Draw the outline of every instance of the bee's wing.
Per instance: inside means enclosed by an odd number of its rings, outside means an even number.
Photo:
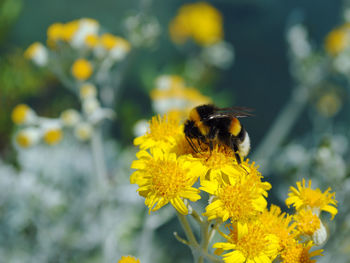
[[[224,118],[231,117],[238,118],[254,116],[255,115],[249,112],[253,111],[253,109],[252,108],[244,107],[232,107],[228,108],[218,108],[214,113],[209,115],[207,119],[210,120],[210,119],[219,118]]]

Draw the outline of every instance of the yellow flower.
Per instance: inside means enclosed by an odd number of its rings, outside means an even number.
[[[183,125],[180,125],[180,120],[173,115],[165,115],[162,117],[158,116],[152,118],[150,122],[149,129],[146,134],[140,137],[135,138],[134,143],[136,145],[140,145],[140,149],[147,149],[155,146],[164,150],[167,151],[172,148],[176,145],[176,137],[183,135]]]
[[[317,256],[322,255],[322,249],[320,250],[316,250],[310,253],[309,252],[309,251],[313,245],[312,242],[305,243],[303,244],[291,239],[286,249],[282,251],[280,255],[283,263],[313,263],[317,261],[310,258]]]
[[[290,193],[287,195],[290,196],[286,199],[286,203],[288,206],[293,205],[298,212],[304,209],[311,209],[317,216],[322,211],[329,212],[332,216],[332,220],[337,213],[337,202],[335,199],[335,193],[330,193],[331,189],[332,188],[328,188],[323,194],[319,188],[315,190],[311,189],[311,180],[309,180],[309,184],[307,188],[305,184],[305,179],[303,179],[302,182],[297,182],[297,189],[294,187],[290,187]]]
[[[19,104],[13,109],[11,117],[13,122],[16,124],[22,124],[27,123],[32,120],[35,116],[35,114],[32,109],[28,106],[24,104]]]
[[[109,33],[106,33],[101,35],[100,40],[101,45],[107,50],[111,50],[117,44],[118,40],[119,39],[115,36]]]
[[[349,45],[350,43],[350,38],[349,25],[346,24],[342,26],[336,29],[335,29],[328,34],[325,41],[325,48],[328,53],[333,56],[334,56],[345,50]]]
[[[55,23],[51,25],[50,25],[47,30],[47,42],[48,46],[53,47],[51,48],[55,47],[57,41],[62,40],[63,36],[64,28],[64,24],[60,23]]]
[[[38,142],[40,138],[40,133],[38,129],[34,128],[28,128],[18,132],[15,137],[15,140],[18,146],[25,148],[31,147],[32,146]]]
[[[275,235],[267,233],[260,222],[257,221],[246,224],[237,223],[236,227],[232,231],[228,237],[228,242],[222,243],[216,243],[213,247],[218,249],[215,253],[221,252],[224,250],[235,250],[223,255],[224,263],[241,263],[245,262],[254,263],[271,263],[277,255],[278,251],[278,239]]]
[[[93,48],[97,46],[99,42],[99,37],[97,35],[91,34],[87,36],[86,35],[85,42],[86,46],[90,48]]]
[[[61,129],[57,128],[53,129],[50,129],[45,132],[44,137],[43,137],[45,142],[49,145],[55,145],[60,142],[63,136],[62,131]]]
[[[266,209],[263,213],[260,214],[258,219],[261,223],[267,234],[268,233],[273,234],[277,236],[279,240],[279,251],[285,248],[290,239],[294,239],[295,237],[294,231],[295,227],[295,223],[291,223],[293,217],[280,211],[282,210],[277,206],[271,205],[269,210]]]
[[[140,263],[140,260],[135,258],[136,257],[128,256],[122,256],[120,260],[119,259],[118,263]]]
[[[158,148],[152,148],[149,155],[148,151],[141,150],[137,155],[138,160],[135,160],[130,167],[137,170],[130,176],[130,183],[139,185],[138,193],[145,198],[145,203],[148,207],[150,212],[157,210],[170,202],[178,212],[185,215],[188,214],[188,209],[184,202],[184,198],[194,202],[200,199],[199,190],[193,187],[192,187],[202,173],[205,172],[201,163],[197,161],[184,156],[177,158],[174,153],[165,153]]]
[[[220,12],[208,3],[202,2],[191,4],[186,4],[181,7],[178,12],[177,16],[171,22],[169,27],[170,35],[172,39],[175,43],[181,44],[185,42],[187,38],[192,37],[197,44],[204,46],[212,45],[220,41],[223,37],[223,33],[222,16]]]
[[[63,25],[62,35],[62,39],[67,42],[71,41],[74,35],[77,31],[79,27],[79,20],[73,20]]]
[[[311,236],[319,229],[321,225],[321,221],[317,215],[313,214],[311,210],[302,210],[293,216],[293,218],[296,223],[297,230],[300,235],[307,235]]]
[[[194,154],[194,156],[200,159],[200,160],[207,169],[207,173],[204,179],[209,180],[216,180],[220,178],[223,171],[226,171],[226,173],[234,173],[238,174],[245,173],[244,168],[247,168],[247,163],[245,162],[240,166],[237,162],[233,151],[229,147],[216,145],[211,153],[208,146],[201,144],[202,150],[198,153]]]
[[[101,35],[100,40],[101,45],[107,50],[111,50],[117,46],[119,45],[122,46],[128,51],[130,50],[130,45],[128,41],[127,41],[123,38],[113,35],[109,33],[106,33]]]
[[[329,92],[325,94],[317,101],[316,107],[319,113],[326,117],[332,117],[338,113],[341,108],[342,104],[342,100],[340,96],[334,92]]]
[[[92,98],[96,97],[97,93],[97,89],[96,88],[93,84],[89,83],[85,83],[80,86],[80,98],[83,100],[90,98]]]
[[[78,139],[82,141],[86,141],[91,138],[93,132],[93,128],[90,123],[85,122],[81,122],[76,125],[74,130],[74,134]]]
[[[64,111],[61,114],[60,118],[62,122],[65,126],[73,126],[78,123],[79,119],[80,121],[80,116],[79,112],[74,109],[68,109]]]
[[[91,63],[85,59],[77,59],[72,66],[71,71],[73,76],[77,79],[81,81],[83,81],[87,79],[92,75],[93,71],[93,69]]]
[[[266,182],[261,182],[261,178],[255,174],[247,174],[242,168],[238,166],[234,169],[233,166],[226,170],[219,180],[201,180],[201,185],[200,189],[207,192],[214,197],[212,202],[206,207],[206,211],[204,214],[210,220],[217,218],[221,218],[225,221],[230,218],[234,222],[238,221],[243,222],[247,222],[265,210],[267,203],[265,199],[267,192],[272,186]]]
[[[35,42],[28,47],[24,53],[24,57],[31,60],[36,64],[39,66],[44,66],[47,64],[48,60],[48,53],[46,47],[44,47],[44,45],[38,42]]]

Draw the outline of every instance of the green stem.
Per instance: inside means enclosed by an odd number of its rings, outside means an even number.
[[[101,184],[105,186],[108,182],[107,172],[104,155],[103,146],[100,128],[96,127],[93,132],[91,140],[91,144],[92,152],[94,160],[97,176]]]
[[[177,216],[188,240],[188,241],[193,257],[195,263],[199,261],[198,260],[200,256],[199,249],[199,245],[194,235],[190,225],[185,215],[180,214],[182,213],[177,212]]]

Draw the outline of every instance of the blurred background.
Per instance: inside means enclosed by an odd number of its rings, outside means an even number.
[[[183,5],[198,2],[169,0],[90,1],[0,0],[0,254],[1,262],[116,262],[121,255],[132,254],[140,258],[142,263],[153,262],[191,262],[190,250],[176,241],[172,234],[175,230],[181,232],[173,212],[169,207],[149,216],[140,197],[136,193],[136,187],[129,184],[130,164],[135,157],[133,139],[144,132],[147,126],[145,121],[169,106],[160,103],[161,97],[155,90],[162,90],[161,77],[178,75],[188,88],[193,88],[219,106],[226,107],[237,105],[255,108],[255,116],[241,121],[251,136],[252,148],[249,158],[258,164],[263,175],[272,185],[268,202],[280,205],[287,211],[284,201],[289,187],[302,178],[312,179],[313,185],[324,190],[330,187],[336,192],[339,213],[328,227],[329,237],[321,262],[350,262],[350,207],[345,200],[350,197],[349,160],[349,117],[350,29],[346,27],[350,21],[350,3],[343,1],[214,0],[208,2],[222,17],[223,33],[215,43],[202,43],[194,38],[183,41],[169,31]],[[125,39],[130,43],[131,49],[127,56],[111,65],[106,72],[107,77],[97,78],[98,99],[103,117],[90,123],[98,135],[82,139],[73,132],[62,127],[64,137],[55,146],[38,142],[30,147],[23,147],[17,139],[22,127],[13,123],[13,109],[19,104],[27,104],[44,123],[47,117],[53,122],[67,109],[80,110],[84,102],[69,86],[70,82],[53,70],[55,62],[39,67],[23,55],[28,46],[37,41],[46,45],[48,27],[54,23],[63,23],[82,18],[92,18],[99,22],[101,32],[109,32]],[[109,177],[109,185],[96,186],[97,173]],[[96,173],[96,152],[102,156],[105,163]],[[104,107],[114,112],[114,118],[107,117]],[[201,26],[210,27],[204,17]],[[71,57],[78,58],[86,53],[80,53]],[[60,66],[69,64],[62,59]],[[166,101],[170,103],[174,99],[170,96]]]

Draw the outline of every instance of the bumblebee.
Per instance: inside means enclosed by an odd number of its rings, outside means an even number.
[[[243,107],[219,108],[212,104],[205,104],[193,108],[190,112],[188,120],[185,121],[184,128],[185,137],[194,151],[199,152],[194,143],[193,144],[193,139],[197,140],[199,146],[203,143],[209,146],[210,151],[212,151],[214,143],[223,144],[228,146],[234,151],[236,159],[239,164],[241,163],[241,156],[245,158],[248,154],[250,149],[250,139],[248,133],[238,119],[238,118],[252,116],[254,115],[249,112],[253,110],[251,109]]]

